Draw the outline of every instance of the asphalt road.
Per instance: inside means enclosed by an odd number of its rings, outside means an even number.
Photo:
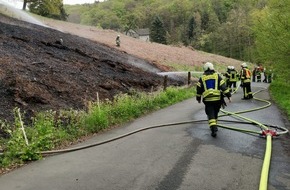
[[[0,190],[154,190],[254,190],[258,189],[265,150],[266,140],[260,137],[221,128],[219,129],[217,138],[211,137],[207,122],[199,122],[152,129],[137,133],[106,144],[78,151],[51,156],[18,169],[0,177]],[[98,135],[81,144],[89,144],[99,142],[142,128],[161,124],[206,119],[203,104],[198,104],[193,98],[158,111],[138,119],[126,125]],[[283,135],[273,139],[272,155],[268,186],[269,190],[290,190],[290,172],[289,135]],[[244,114],[242,115],[263,123],[277,125],[285,127],[283,117],[275,105],[262,110]],[[229,111],[235,111],[253,108],[265,104],[254,100],[241,100],[242,94],[241,88],[233,97],[233,102],[225,109]],[[230,126],[259,130],[256,126],[232,123]],[[254,91],[269,86],[264,83],[255,83],[253,89]],[[270,99],[267,91],[255,95],[260,98]],[[221,119],[232,119],[228,116]]]

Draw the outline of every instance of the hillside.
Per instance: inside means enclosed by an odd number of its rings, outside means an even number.
[[[217,68],[226,68],[224,66],[232,65],[236,67],[236,68],[240,68],[241,61],[217,55],[199,51],[186,47],[169,46],[156,43],[146,42],[130,37],[121,34],[111,30],[102,30],[92,26],[88,26],[80,25],[72,23],[59,21],[43,18],[38,18],[46,25],[59,30],[66,33],[69,33],[80,36],[99,42],[103,43],[111,47],[115,48],[115,39],[118,34],[122,35],[121,36],[121,47],[118,49],[127,53],[147,60],[154,63],[164,66],[169,69],[168,66],[179,64],[179,65],[196,66],[201,66],[205,61],[210,61],[218,65]],[[224,70],[220,69],[220,73]]]
[[[201,66],[203,62],[209,61],[220,64],[216,68],[223,72],[222,68],[228,65],[240,66],[240,61],[198,51],[184,47],[176,47],[142,41],[121,34],[121,47],[117,48],[115,44],[115,38],[118,33],[114,31],[98,29],[94,27],[53,20],[41,17],[37,19],[49,27],[39,26],[0,15],[1,19],[0,26],[1,53],[0,64],[0,92],[2,99],[0,103],[0,119],[12,120],[13,108],[18,107],[26,111],[28,117],[41,110],[52,109],[84,109],[87,101],[95,101],[98,95],[101,100],[113,98],[116,94],[128,92],[132,89],[144,91],[156,90],[160,88],[163,82],[163,78],[155,74],[156,72],[173,70],[172,65],[180,65],[184,68]],[[171,81],[171,85],[183,85],[185,81]],[[60,39],[64,41],[60,45]]]
[[[96,101],[98,96],[101,100],[112,99],[116,94],[129,92],[133,89],[139,91],[149,91],[159,89],[163,83],[163,78],[155,73],[162,70],[154,65],[144,60],[100,43],[84,38],[49,28],[40,26],[17,20],[1,15],[0,16],[0,94],[1,98],[0,105],[0,116],[1,120],[12,120],[13,116],[13,109],[17,107],[26,112],[26,116],[30,117],[38,111],[50,109],[85,109],[87,101]],[[170,80],[169,85],[183,85],[181,81]],[[131,65],[135,63],[145,65],[147,69],[141,69]],[[63,43],[59,42],[62,38]]]

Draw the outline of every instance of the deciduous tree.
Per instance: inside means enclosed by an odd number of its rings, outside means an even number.
[[[30,12],[43,16],[51,18],[53,18],[61,20],[66,20],[67,16],[68,16],[65,12],[64,8],[63,7],[63,1],[61,0],[25,0],[27,1],[23,3],[25,3],[29,2],[29,8]],[[23,6],[24,8],[24,5]]]

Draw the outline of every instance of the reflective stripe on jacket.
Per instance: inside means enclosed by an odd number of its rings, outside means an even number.
[[[202,80],[204,88],[204,92],[202,94],[203,98],[207,101],[213,101],[220,100],[221,93],[218,89],[218,75],[219,74],[215,73],[211,75],[204,75],[202,76]]]
[[[247,68],[243,68],[241,71],[241,81],[244,83],[251,82],[251,71]]]
[[[237,82],[238,76],[238,75],[236,70],[232,70],[230,73],[230,77],[229,81],[232,82]]]
[[[228,97],[232,96],[231,95],[225,84],[225,82],[217,73],[213,72],[205,72],[205,74],[201,77],[200,78],[198,83],[197,84],[197,94],[196,96],[197,100],[201,100],[201,97],[203,97],[203,101],[207,102],[210,101],[217,101],[221,100],[221,93],[225,94]]]

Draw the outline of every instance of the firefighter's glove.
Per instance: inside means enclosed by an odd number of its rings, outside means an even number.
[[[225,108],[227,105],[224,101],[221,105],[222,109],[226,109]]]
[[[223,97],[221,100],[221,105],[222,109],[225,109],[226,105],[227,106],[225,101]]]

